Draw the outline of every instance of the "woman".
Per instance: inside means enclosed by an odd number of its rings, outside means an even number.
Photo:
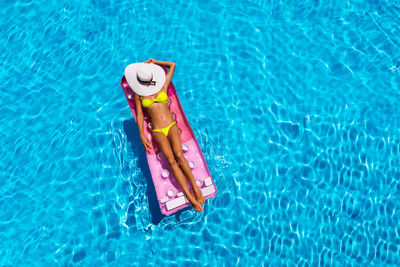
[[[202,206],[205,201],[203,196],[196,183],[188,163],[182,152],[182,147],[177,125],[169,111],[167,91],[175,69],[175,63],[164,61],[158,61],[151,58],[145,62],[133,64],[129,65],[125,71],[125,75],[128,82],[135,94],[135,101],[138,127],[141,141],[146,150],[151,149],[151,141],[145,137],[143,130],[144,117],[142,108],[145,108],[148,115],[150,116],[153,130],[152,135],[167,160],[173,175],[181,187],[188,200],[193,206],[195,210],[199,212],[203,210]],[[189,191],[185,176],[187,177],[194,191],[195,195]],[[160,66],[168,67],[167,75]]]

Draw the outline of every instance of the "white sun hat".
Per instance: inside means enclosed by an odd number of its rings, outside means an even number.
[[[125,76],[128,83],[130,87],[137,95],[144,96],[148,96],[152,95],[156,93],[163,87],[165,80],[165,73],[162,67],[152,63],[134,63],[127,66],[125,70]]]

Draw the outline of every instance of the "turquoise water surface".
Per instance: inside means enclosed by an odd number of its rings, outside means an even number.
[[[400,88],[400,1],[325,1],[86,1],[17,1],[0,0],[1,81],[0,102],[0,266],[7,266],[287,266],[400,266]],[[161,216],[138,132],[119,82],[128,64],[151,58],[176,62],[174,82],[184,109],[201,147],[218,190],[217,197],[207,200],[202,214],[188,208],[169,217]]]

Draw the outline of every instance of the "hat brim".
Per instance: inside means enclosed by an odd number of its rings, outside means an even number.
[[[131,89],[137,94],[141,96],[149,96],[154,94],[158,92],[163,86],[165,82],[165,73],[162,67],[152,63],[134,63],[127,66],[125,70],[125,77]],[[137,78],[137,73],[138,67],[144,64],[148,65],[151,69],[153,76],[152,80],[157,83],[154,85],[146,85],[140,84]]]

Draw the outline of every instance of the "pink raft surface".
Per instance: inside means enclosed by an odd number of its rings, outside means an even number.
[[[161,151],[158,147],[156,143],[152,138],[151,130],[149,127],[150,117],[144,112],[144,135],[152,141],[152,148],[150,152],[146,152],[148,164],[150,169],[161,211],[164,215],[170,215],[181,209],[190,205],[180,186],[176,181],[168,164]],[[196,138],[183,110],[174,86],[171,82],[167,91],[168,96],[170,100],[169,104],[170,112],[175,116],[180,134],[183,152],[185,157],[188,161],[198,185],[205,199],[216,197],[217,189],[212,179],[207,165]],[[124,92],[136,122],[136,111],[133,92],[129,86],[124,75],[120,83]],[[189,189],[192,190],[189,181],[188,183]]]

